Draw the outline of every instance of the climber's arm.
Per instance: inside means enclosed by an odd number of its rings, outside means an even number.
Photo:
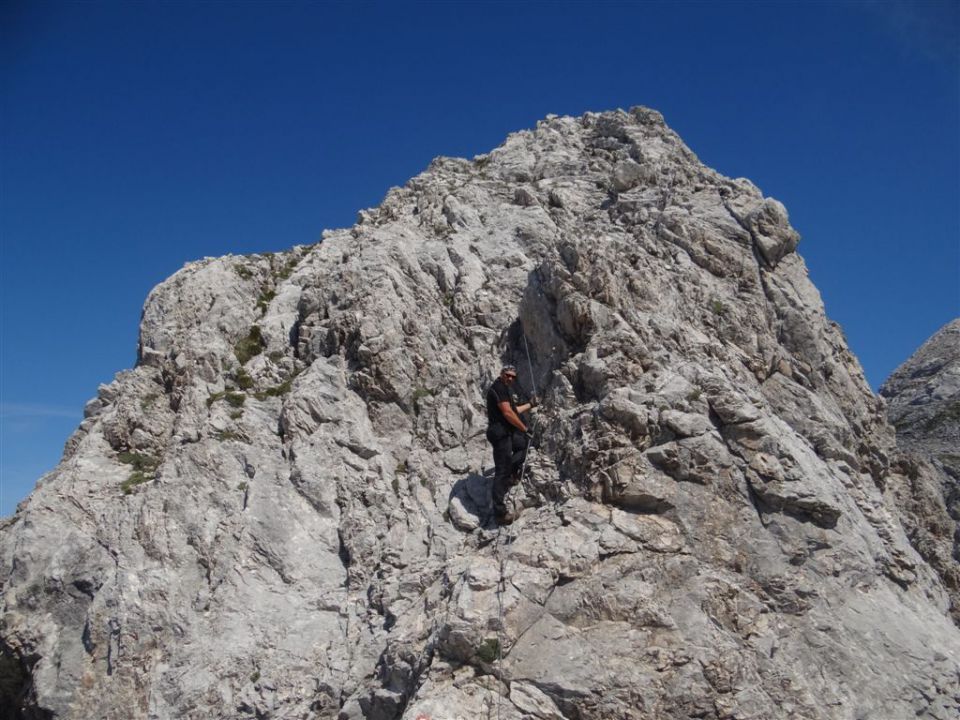
[[[522,432],[526,432],[527,428],[520,419],[517,414],[511,406],[510,402],[506,401],[501,401],[498,406],[504,417],[508,422]]]

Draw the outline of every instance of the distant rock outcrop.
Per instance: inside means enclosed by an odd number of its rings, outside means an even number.
[[[941,460],[952,469],[954,478],[960,477],[960,400],[960,317],[947,324],[931,337],[885,381],[879,392],[888,400],[888,417],[897,430],[897,442],[902,446],[932,458]]]
[[[939,330],[887,379],[879,392],[888,400],[888,418],[895,427],[898,445],[904,454],[899,463],[901,470],[911,477],[913,487],[909,495],[902,498],[901,506],[913,517],[905,523],[912,542],[941,574],[951,593],[954,619],[960,623],[960,319],[955,319]],[[938,486],[939,494],[930,491]]]
[[[0,528],[2,599],[0,704],[28,718],[235,718],[587,720],[956,718],[960,702],[960,630],[951,622],[946,560],[924,547],[922,499],[940,492],[931,475],[900,461],[892,427],[809,279],[784,207],[743,179],[729,179],[704,166],[654,110],[551,117],[474,160],[440,158],[345,230],[325,233],[322,243],[278,254],[206,259],[189,265],[152,291],[143,310],[138,365],[99,390],[59,465]],[[529,476],[511,499],[524,510],[516,524],[498,531],[489,518],[490,449],[485,441],[484,386],[504,361],[519,366],[522,385],[542,396]]]

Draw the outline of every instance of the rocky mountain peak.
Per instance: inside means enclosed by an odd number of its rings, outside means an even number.
[[[99,389],[60,464],[2,527],[4,697],[31,717],[442,719],[487,717],[552,719],[954,717],[960,695],[960,633],[948,616],[958,588],[907,531],[917,519],[899,503],[933,482],[898,465],[893,429],[806,273],[786,210],[745,179],[728,179],[701,164],[656,111],[636,109],[547,119],[473,160],[440,158],[347,229],[325,232],[321,243],[283,253],[206,259],[188,265],[150,293],[143,311],[138,364]],[[491,450],[485,438],[485,386],[507,362],[518,366],[521,386],[542,396],[527,474],[510,498],[521,517],[505,529],[490,518]]]
[[[888,400],[888,413],[890,420],[898,430],[898,439],[909,444],[922,445],[932,443],[940,445],[945,452],[960,447],[960,317],[948,323],[932,336],[886,380],[879,392]]]
[[[879,391],[888,401],[888,418],[896,429],[898,447],[903,451],[898,461],[901,470],[914,479],[912,492],[899,497],[898,506],[906,511],[905,525],[912,542],[944,579],[948,588],[953,588],[953,617],[960,615],[957,591],[960,584],[960,449],[960,319],[956,319],[941,328],[887,379]]]

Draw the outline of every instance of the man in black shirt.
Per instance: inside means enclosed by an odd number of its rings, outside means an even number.
[[[529,431],[520,416],[536,406],[535,400],[518,406],[511,388],[517,377],[516,367],[509,365],[503,367],[499,378],[490,385],[486,394],[488,421],[487,438],[493,447],[495,474],[493,485],[493,507],[497,523],[508,524],[516,518],[508,511],[505,504],[505,497],[510,487],[518,483],[529,441]]]

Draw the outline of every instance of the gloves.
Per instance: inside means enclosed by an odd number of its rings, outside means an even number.
[[[529,402],[531,409],[538,407],[540,403],[538,398],[537,395],[532,395],[529,400]]]
[[[540,443],[535,440],[533,431],[529,430],[524,433],[524,436],[527,442],[528,448],[539,449]]]

